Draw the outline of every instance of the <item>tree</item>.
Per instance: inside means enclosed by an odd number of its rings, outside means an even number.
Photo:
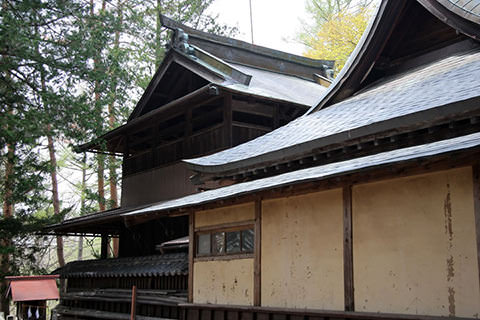
[[[309,27],[310,31],[305,31],[299,35],[299,40],[308,48],[304,55],[311,58],[335,60],[335,73],[338,73],[343,67],[345,63],[359,41],[366,27],[371,16],[371,7],[372,1],[365,0],[361,1],[347,0],[309,0],[307,3],[307,9],[312,14],[314,22],[313,26]]]

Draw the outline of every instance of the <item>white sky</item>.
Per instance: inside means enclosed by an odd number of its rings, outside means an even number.
[[[254,40],[255,44],[291,53],[301,55],[304,50],[303,46],[294,40],[296,38],[296,34],[302,30],[302,24],[301,20],[308,22],[310,18],[305,9],[305,0],[251,0],[252,4]],[[219,22],[238,27],[240,33],[235,37],[244,41],[251,42],[250,25],[249,0],[216,0],[211,6],[207,12],[219,15]]]

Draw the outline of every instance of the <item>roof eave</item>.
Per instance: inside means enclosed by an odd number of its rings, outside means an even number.
[[[239,170],[246,170],[260,164],[270,164],[300,156],[301,155],[310,154],[313,150],[333,144],[383,132],[390,130],[401,132],[403,127],[406,132],[413,127],[437,121],[440,119],[453,118],[456,116],[479,111],[480,96],[461,101],[398,117],[375,123],[355,129],[347,131],[343,131],[333,135],[312,140],[299,144],[260,155],[254,158],[249,158],[233,162],[229,162],[224,164],[207,166],[193,163],[190,158],[183,160],[189,169],[199,173],[212,174],[219,176],[225,176],[233,174]]]

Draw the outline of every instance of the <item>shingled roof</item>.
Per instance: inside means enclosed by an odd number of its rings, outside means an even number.
[[[63,267],[54,272],[58,274],[63,278],[88,277],[122,277],[163,276],[188,275],[188,253],[171,253],[167,254],[137,257],[102,259],[69,262]]]
[[[385,78],[354,96],[331,106],[301,117],[282,127],[256,139],[224,151],[200,158],[185,160],[193,170],[210,173],[226,172],[239,169],[247,169],[261,163],[269,163],[308,153],[313,149],[342,141],[346,141],[364,135],[373,134],[390,129],[395,129],[419,122],[419,117],[414,116],[426,112],[447,117],[469,111],[453,106],[454,103],[478,97],[480,90],[480,48],[469,49],[424,66],[409,70],[394,76]],[[467,108],[479,109],[478,103]]]
[[[242,178],[264,168],[295,161],[307,156],[312,156],[322,148],[341,143],[345,146],[358,143],[354,139],[378,135],[383,137],[393,133],[410,132],[438,120],[440,114],[445,122],[467,112],[462,107],[469,108],[469,112],[479,112],[478,102],[467,103],[458,108],[455,103],[478,99],[480,88],[480,58],[478,42],[470,39],[479,39],[480,27],[474,18],[477,6],[471,6],[461,1],[452,2],[431,0],[401,1],[383,0],[362,38],[341,72],[316,105],[303,116],[280,128],[236,147],[203,157],[184,160],[191,169],[199,173],[197,183],[210,179],[238,176]],[[419,21],[430,20],[430,28],[437,28],[450,35],[444,41],[433,38],[428,41],[418,41],[413,44],[405,43],[420,30],[409,28],[408,16],[421,16]],[[458,15],[452,7],[462,11],[466,14]],[[416,46],[421,47],[416,51],[411,50]],[[470,12],[470,20],[464,18]],[[399,51],[404,53],[399,56],[395,53]]]

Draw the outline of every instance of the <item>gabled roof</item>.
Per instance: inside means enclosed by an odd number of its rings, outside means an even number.
[[[461,111],[451,104],[472,99],[478,99],[480,88],[480,56],[478,43],[456,33],[452,26],[470,24],[465,19],[450,13],[445,24],[431,16],[430,6],[424,5],[436,2],[427,0],[411,1],[383,0],[358,45],[343,69],[316,106],[312,107],[307,114],[282,127],[249,142],[221,152],[200,158],[185,160],[190,168],[198,172],[226,176],[240,170],[246,170],[301,156],[323,146],[347,141],[361,136],[372,135],[401,126],[406,127],[414,125],[421,126],[426,122],[437,119],[431,116],[438,110],[449,110],[442,116],[449,117]],[[408,37],[418,31],[408,27],[411,22],[407,19],[415,13],[420,21],[431,20],[430,28],[446,28],[451,38],[450,42],[434,39],[432,43],[419,41],[407,44]],[[417,59],[411,59],[415,46],[419,46]],[[477,102],[464,107],[476,110],[480,109]],[[386,59],[385,52],[389,53],[392,60]],[[402,52],[403,56],[395,56],[396,52]],[[441,48],[436,51],[428,50],[430,48]],[[410,47],[402,49],[402,45]]]
[[[11,294],[13,302],[24,301],[49,300],[55,300],[59,299],[59,291],[57,287],[56,279],[58,279],[58,275],[42,275],[38,276],[14,276],[6,277],[6,280],[11,281],[7,291],[7,295]]]
[[[329,72],[333,67],[334,61],[310,59],[250,44],[229,38],[213,35],[195,30],[162,16],[163,24],[174,30],[171,43],[165,57],[130,116],[127,123],[111,131],[91,142],[78,146],[77,150],[84,151],[89,149],[104,150],[106,140],[106,148],[113,153],[122,153],[122,135],[131,128],[160,115],[168,109],[175,108],[194,96],[197,100],[206,99],[223,91],[237,95],[275,102],[288,104],[302,108],[309,108],[316,104],[320,96],[326,91],[326,87],[320,84],[328,80]]]
[[[144,108],[149,104],[162,79],[172,63],[177,63],[211,83],[240,94],[253,95],[275,100],[311,106],[315,104],[321,94],[325,91],[325,87],[319,85],[319,78],[328,78],[328,73],[333,67],[333,61],[311,59],[254,45],[238,40],[206,33],[188,27],[161,15],[163,26],[174,30],[169,49],[162,63],[130,116],[129,121],[145,113]],[[171,82],[171,78],[166,80]],[[311,100],[307,98],[313,96]]]

